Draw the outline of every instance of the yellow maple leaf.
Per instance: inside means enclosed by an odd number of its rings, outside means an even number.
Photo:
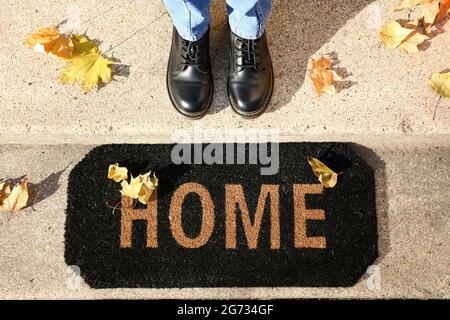
[[[400,11],[406,9],[411,9],[421,4],[422,0],[401,0],[400,4],[395,7],[394,10],[396,11]]]
[[[446,97],[450,97],[450,73],[434,73],[429,81],[430,87],[440,95]]]
[[[314,174],[325,188],[331,188],[336,187],[338,174],[329,168],[319,160],[315,158],[311,157],[308,157],[308,161],[312,169]]]
[[[82,82],[82,89],[86,92],[90,90],[101,82],[106,83],[110,82],[112,77],[112,71],[110,66],[113,62],[97,53],[94,52],[79,56],[70,60],[70,63],[63,68],[60,77],[60,82],[63,84],[67,83],[72,84],[78,81]]]
[[[116,164],[110,165],[108,171],[108,179],[111,179],[115,181],[116,182],[121,182],[122,180],[126,180],[128,177],[128,171],[126,167],[119,167],[119,165],[117,162]]]
[[[390,48],[392,49],[397,47],[410,35],[415,31],[408,28],[402,27],[399,22],[395,21],[390,22],[386,23],[383,27],[380,32],[380,36],[383,43],[386,48]]]
[[[311,68],[310,78],[312,81],[316,92],[320,97],[324,92],[330,95],[334,95],[336,93],[336,89],[333,82],[341,80],[340,76],[336,74],[336,72],[330,69],[332,62],[328,56],[325,56],[317,60],[311,59],[312,69]]]
[[[153,192],[158,186],[158,181],[157,177],[153,174],[153,176],[150,176],[150,172],[144,175],[140,175],[134,179],[132,176],[129,184],[125,179],[121,184],[122,188],[121,192],[123,196],[129,197],[133,199],[136,199],[143,204],[147,204]]]
[[[19,184],[15,185],[13,189],[8,193],[6,197],[1,203],[0,207],[0,211],[4,211],[15,212],[25,207],[26,207],[29,198],[28,183],[28,177],[25,177]],[[4,188],[4,186],[1,187]]]
[[[72,55],[69,60],[78,58],[78,57],[92,53],[99,53],[99,49],[97,44],[88,37],[85,35],[73,35],[72,40],[74,45],[74,49]]]
[[[63,59],[68,59],[72,54],[74,47],[74,45],[70,36],[61,35],[56,27],[51,27],[47,28],[43,28],[39,29],[34,33],[28,36],[25,42],[25,45],[30,48],[32,48],[36,51],[42,53],[50,54]]]

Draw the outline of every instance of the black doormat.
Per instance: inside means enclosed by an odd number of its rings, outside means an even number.
[[[95,288],[128,288],[137,287],[160,288],[205,287],[326,287],[353,286],[378,256],[375,198],[375,183],[373,170],[344,143],[281,143],[279,147],[279,168],[274,175],[262,175],[262,169],[269,166],[267,162],[250,164],[172,164],[171,155],[174,145],[165,144],[145,145],[106,145],[94,148],[70,173],[65,238],[65,259],[67,264],[77,266],[88,285]],[[120,185],[107,178],[108,166],[115,163],[128,167],[134,176],[155,169],[160,184],[155,198],[148,206],[121,207]],[[322,188],[306,160],[308,156],[318,158],[336,172],[340,172],[337,185],[333,189]],[[228,163],[243,155],[236,150],[245,150],[245,155],[261,145],[227,145],[235,151],[233,156],[222,161]],[[196,150],[204,150],[209,145],[184,145],[192,148],[193,158]],[[273,156],[271,167],[277,169]],[[117,204],[119,208],[113,213],[112,207]]]

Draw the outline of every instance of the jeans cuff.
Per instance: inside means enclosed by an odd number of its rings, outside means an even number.
[[[249,33],[241,32],[237,26],[233,24],[230,23],[230,27],[232,32],[238,36],[242,38],[247,39],[255,40],[260,38],[264,33],[264,26],[262,25],[261,24],[256,33],[250,34]]]
[[[198,31],[192,32],[192,30],[184,29],[186,30],[179,30],[177,27],[177,30],[179,34],[184,40],[191,41],[196,41],[200,39],[205,35],[209,28],[209,24],[205,24],[207,25]]]

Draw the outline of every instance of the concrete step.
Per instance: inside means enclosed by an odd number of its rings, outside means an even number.
[[[398,1],[348,0],[312,1],[300,0],[274,0],[274,11],[267,30],[275,68],[276,86],[271,107],[265,115],[253,121],[243,120],[233,113],[226,98],[227,52],[225,6],[223,1],[213,1],[212,54],[216,91],[211,113],[201,121],[204,128],[279,128],[284,136],[294,136],[300,140],[341,140],[354,141],[363,139],[421,140],[427,137],[448,139],[450,135],[450,99],[441,99],[434,120],[433,113],[440,97],[428,88],[428,80],[433,72],[439,72],[448,68],[448,49],[450,42],[449,32],[436,35],[430,42],[429,48],[413,57],[382,47],[372,19],[380,9],[382,21],[404,17],[403,13],[394,13],[390,10]],[[41,0],[32,2],[20,0],[7,3],[1,10],[0,29],[9,31],[3,33],[0,43],[0,95],[3,121],[0,127],[0,143],[70,143],[145,142],[168,139],[175,128],[191,128],[192,122],[181,117],[175,112],[166,93],[165,76],[172,27],[161,1],[138,0],[134,1],[85,0],[77,2],[82,11],[84,23],[82,27],[91,37],[102,41],[101,49],[120,61],[130,73],[126,76],[118,76],[113,83],[84,95],[78,86],[63,86],[58,83],[58,74],[61,62],[26,49],[22,43],[28,34],[39,27],[58,23],[65,16],[66,2]],[[337,67],[349,76],[339,86],[340,91],[337,95],[317,98],[308,78],[307,62],[310,56],[317,56],[330,53],[339,60]]]
[[[347,288],[303,288],[189,289],[117,289],[99,290],[91,289],[82,282],[80,287],[67,286],[70,276],[64,260],[64,236],[67,180],[70,170],[95,146],[79,145],[1,145],[0,150],[0,177],[14,178],[28,174],[32,183],[37,184],[31,207],[11,215],[4,213],[0,215],[0,298],[200,298],[294,298],[317,297],[346,298],[450,298],[449,281],[449,256],[450,198],[448,197],[450,168],[450,143],[376,143],[356,144],[352,146],[375,170],[377,189],[377,205],[380,257],[376,264],[381,276],[380,288],[369,287],[364,277],[355,286]]]

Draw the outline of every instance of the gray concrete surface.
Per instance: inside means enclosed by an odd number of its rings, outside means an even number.
[[[13,178],[28,174],[32,183],[37,184],[32,207],[12,215],[0,213],[0,298],[266,298],[302,298],[307,297],[360,298],[450,298],[450,196],[450,99],[441,99],[434,120],[432,115],[440,98],[427,87],[430,74],[449,69],[450,31],[437,34],[423,51],[413,57],[383,48],[373,24],[373,14],[379,7],[382,21],[405,17],[390,10],[398,0],[274,0],[274,11],[268,27],[268,37],[274,62],[276,83],[273,101],[267,113],[252,121],[243,120],[233,113],[226,98],[227,39],[224,1],[215,0],[213,7],[212,56],[216,91],[211,112],[197,124],[205,128],[231,129],[238,128],[275,128],[281,130],[282,141],[348,141],[359,143],[354,148],[376,168],[380,246],[381,289],[370,291],[364,278],[352,288],[281,288],[215,289],[135,289],[93,290],[82,283],[80,289],[70,290],[67,286],[68,273],[63,256],[67,178],[71,168],[97,143],[155,143],[172,142],[171,135],[176,128],[192,128],[194,123],[179,116],[172,108],[165,89],[165,72],[171,34],[171,23],[160,0],[89,0],[69,1],[53,0],[19,1],[7,0],[0,7],[0,119],[0,178]],[[83,30],[102,42],[101,49],[121,61],[123,73],[102,89],[83,94],[80,88],[57,84],[61,62],[26,49],[22,42],[29,33],[40,27],[58,23],[64,18],[67,5],[74,2],[82,9]],[[317,98],[308,79],[307,61],[309,57],[328,53],[338,60],[338,73],[347,76],[339,86],[337,96]]]
[[[161,289],[91,289],[82,282],[80,288],[71,290],[67,287],[68,275],[64,257],[64,232],[67,180],[70,169],[93,147],[84,145],[39,146],[2,145],[0,149],[0,177],[18,177],[29,173],[31,183],[37,184],[31,207],[12,215],[4,213],[0,214],[0,298],[50,298],[55,299],[78,298],[226,298],[304,298],[308,297],[357,298],[450,298],[450,258],[449,254],[450,202],[449,194],[450,156],[450,144],[425,144],[391,143],[371,145],[354,145],[355,150],[367,160],[376,170],[380,257],[376,263],[381,273],[381,288],[370,290],[364,277],[352,288],[273,288]]]
[[[379,5],[382,21],[403,17],[404,13],[393,13],[390,9],[396,4],[397,0],[333,0],[323,1],[301,0],[274,0],[274,9],[268,28],[268,35],[275,67],[276,85],[274,97],[269,111],[259,119],[248,121],[241,119],[232,112],[226,97],[227,39],[224,1],[214,1],[213,10],[212,52],[216,91],[211,113],[202,121],[204,128],[280,127],[287,136],[295,135],[304,140],[337,139],[354,140],[361,136],[386,138],[450,136],[450,99],[442,99],[433,121],[433,113],[439,97],[428,88],[428,80],[433,72],[439,72],[449,68],[450,32],[435,35],[426,50],[414,56],[405,55],[395,50],[385,49],[380,43],[377,30],[372,29],[371,14],[373,5]],[[150,141],[155,137],[168,137],[175,127],[191,127],[191,121],[181,118],[172,108],[165,89],[165,74],[171,34],[171,22],[165,11],[161,1],[137,0],[82,0],[74,2],[82,9],[83,31],[87,30],[88,35],[102,42],[101,49],[121,61],[130,74],[117,77],[112,84],[84,95],[79,87],[64,86],[57,83],[61,62],[49,57],[40,55],[24,47],[23,42],[28,34],[39,27],[60,22],[70,1],[53,0],[17,1],[7,0],[0,8],[0,75],[0,95],[3,121],[0,127],[0,143],[88,143]],[[316,56],[331,52],[339,61],[340,73],[349,75],[339,86],[339,95],[317,98],[307,77],[307,61],[310,56]]]

